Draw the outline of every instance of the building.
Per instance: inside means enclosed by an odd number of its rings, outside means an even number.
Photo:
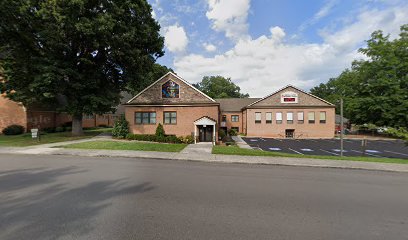
[[[201,142],[216,142],[218,135],[220,104],[208,96],[197,89],[174,73],[169,72],[128,101],[125,105],[125,116],[129,123],[130,132],[136,134],[154,134],[157,126],[160,122],[162,124],[167,135],[185,136],[190,135],[196,136],[196,139]]]
[[[194,135],[197,142],[216,142],[219,128],[225,130],[234,129],[238,132],[250,137],[295,138],[333,138],[335,130],[335,106],[328,102],[293,86],[287,86],[263,98],[221,99],[212,99],[175,74],[169,72],[130,100],[125,105],[125,115],[130,125],[130,132],[136,134],[154,134],[158,123],[163,124],[166,134],[179,136]]]

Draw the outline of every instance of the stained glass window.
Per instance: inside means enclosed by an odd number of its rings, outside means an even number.
[[[178,84],[171,80],[168,81],[162,85],[162,98],[179,98],[179,88],[180,88]]]

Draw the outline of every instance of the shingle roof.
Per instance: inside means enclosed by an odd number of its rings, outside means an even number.
[[[216,102],[220,103],[220,108],[222,112],[234,112],[241,111],[242,108],[260,99],[261,98],[223,98],[221,99],[215,99]]]

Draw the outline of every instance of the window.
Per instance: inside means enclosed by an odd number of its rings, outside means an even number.
[[[287,123],[289,124],[293,124],[293,112],[287,112]]]
[[[164,112],[164,124],[176,124],[177,122],[177,113],[175,112]]]
[[[303,124],[304,122],[304,112],[298,112],[297,114],[297,118],[298,124]]]
[[[222,122],[226,122],[226,117],[227,119],[226,115],[222,115]]]
[[[232,115],[231,117],[231,121],[234,122],[239,122],[239,115]]]
[[[320,123],[324,123],[322,124],[326,123],[326,113],[327,112],[324,111],[320,112]]]
[[[308,112],[308,123],[313,124],[315,123],[315,112]]]
[[[282,122],[282,112],[277,112],[276,115],[276,122],[277,124],[281,124]]]
[[[255,115],[255,123],[261,123],[261,113],[260,112],[256,112]]]
[[[156,122],[156,113],[154,112],[136,112],[135,115],[135,123],[138,124],[155,124]]]
[[[168,81],[162,85],[162,98],[179,98],[179,96],[180,88],[178,84],[171,80]]]
[[[266,122],[267,124],[271,124],[272,122],[272,113],[271,112],[267,112],[266,115]]]

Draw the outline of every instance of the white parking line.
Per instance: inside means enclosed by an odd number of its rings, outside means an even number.
[[[385,158],[383,156],[375,155],[376,154],[371,154],[366,152],[365,154],[368,155],[381,158]],[[363,153],[360,151],[354,150],[350,150],[354,152]]]
[[[305,149],[299,149],[302,151],[307,152],[311,152],[314,150],[307,148],[303,148]]]
[[[384,150],[384,152],[387,152],[400,155],[407,156],[408,156],[408,154],[401,153],[390,151]]]
[[[353,142],[348,140],[344,140],[344,141],[349,143],[353,143]]]
[[[388,144],[392,144],[392,142],[386,141],[377,140],[376,142],[379,142]]]
[[[333,142],[333,143],[337,141],[335,141],[326,139],[321,139],[322,141],[326,141]]]
[[[305,154],[302,153],[297,151],[290,148],[287,148],[290,150],[298,154],[303,155]]]
[[[311,139],[307,139],[310,141],[314,142],[318,142],[318,141]]]
[[[327,153],[339,156],[339,154],[328,151],[322,149],[318,149],[320,150]]]
[[[269,148],[269,150],[274,151],[281,151],[281,148]]]

